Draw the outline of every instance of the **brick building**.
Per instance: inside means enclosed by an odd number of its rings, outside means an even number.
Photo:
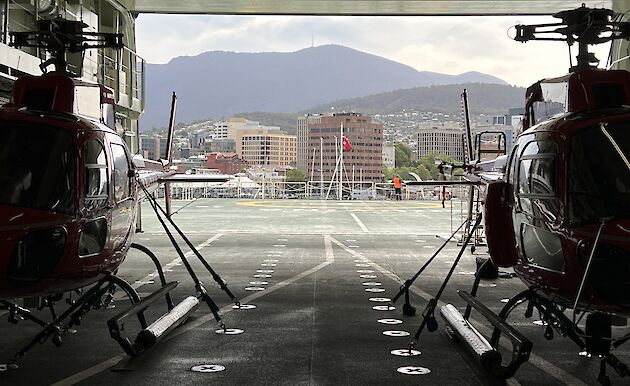
[[[320,137],[323,144],[322,160],[323,164],[323,177],[325,181],[329,181],[333,175],[336,163],[336,155],[335,136],[339,142],[341,123],[344,128],[344,134],[349,140],[352,145],[352,151],[344,153],[344,164],[349,178],[354,165],[356,181],[361,174],[364,181],[380,182],[383,180],[382,169],[383,129],[382,124],[373,121],[371,117],[353,113],[339,113],[329,116],[321,116],[318,123],[308,123],[308,153],[312,155],[315,148],[314,179],[319,181],[320,171]],[[311,175],[312,159],[307,162],[309,176]]]
[[[248,166],[247,162],[243,160],[235,153],[226,153],[212,152],[212,153],[207,154],[206,168],[211,169],[218,169],[221,173],[226,174],[235,174],[243,171]]]

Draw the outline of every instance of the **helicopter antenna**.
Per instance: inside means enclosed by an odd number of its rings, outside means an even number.
[[[582,69],[596,67],[599,61],[594,54],[588,51],[588,46],[600,44],[618,39],[630,39],[630,23],[613,20],[615,14],[612,10],[601,8],[589,8],[582,4],[580,8],[558,12],[552,16],[561,20],[561,22],[555,23],[528,25],[515,25],[516,33],[514,40],[521,42],[526,42],[531,40],[554,41],[564,41],[570,46],[577,42],[578,48],[577,62],[575,66],[571,63],[570,72]]]
[[[123,35],[118,33],[83,32],[83,29],[89,26],[81,21],[77,21],[60,18],[56,18],[51,20],[37,20],[37,31],[19,32],[11,32],[9,45],[16,48],[29,47],[43,48],[50,51],[52,57],[41,64],[40,68],[45,74],[49,65],[54,64],[56,71],[66,74],[71,75],[67,68],[66,53],[74,53],[83,52],[88,49],[97,48],[112,48],[119,49],[124,46],[122,40]]]

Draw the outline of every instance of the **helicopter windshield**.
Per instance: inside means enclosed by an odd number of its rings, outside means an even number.
[[[9,205],[72,214],[76,206],[75,201],[76,196],[73,139],[70,134],[60,129],[42,125],[8,122],[1,122],[0,127],[0,205]]]
[[[618,124],[603,124],[585,129],[575,135],[571,142],[571,159],[569,165],[568,185],[569,215],[571,223],[575,225],[596,222],[604,217],[625,218],[630,217],[630,123]]]

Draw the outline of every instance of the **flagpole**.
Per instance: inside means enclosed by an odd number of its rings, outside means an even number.
[[[323,137],[320,137],[320,199],[323,198],[323,187],[324,189],[323,180]]]
[[[342,177],[343,173],[343,121],[340,125],[340,160],[339,177],[338,196],[339,200],[343,199],[342,183],[343,179]]]
[[[313,180],[314,176],[314,172],[315,158],[316,149],[317,148],[313,147],[313,151],[311,169],[310,180],[311,190],[312,188]],[[309,191],[309,198],[311,198],[312,191]]]

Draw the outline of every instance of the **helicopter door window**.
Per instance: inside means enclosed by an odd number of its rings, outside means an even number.
[[[555,143],[548,141],[532,141],[525,146],[523,153],[519,161],[518,174],[518,196],[521,209],[525,212],[537,218],[541,218],[554,221],[558,213],[555,184],[555,154],[557,150]]]
[[[93,139],[91,139],[85,142],[85,152],[86,156],[85,167],[86,168],[85,175],[85,206],[89,209],[95,209],[106,204],[108,196],[108,186],[107,159],[105,149],[102,143]]]
[[[122,145],[112,144],[112,152],[114,160],[114,195],[117,202],[127,199],[130,195],[130,186],[131,188],[129,173],[129,162],[124,148]]]

